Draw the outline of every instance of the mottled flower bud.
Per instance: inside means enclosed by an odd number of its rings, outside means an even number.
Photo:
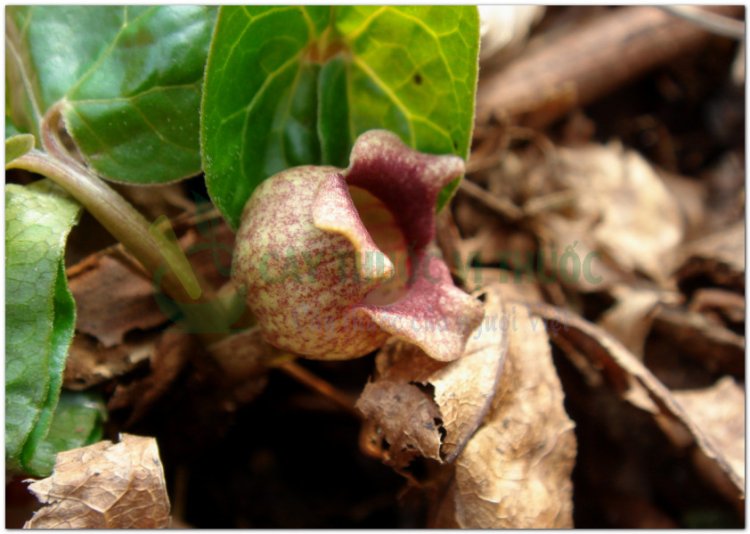
[[[396,135],[376,129],[360,136],[354,144],[348,169],[320,166],[305,166],[288,169],[261,183],[247,203],[237,235],[232,278],[247,289],[247,302],[269,344],[315,359],[348,359],[361,356],[381,346],[390,335],[418,345],[431,357],[445,362],[461,357],[467,338],[484,317],[481,304],[453,285],[447,266],[440,258],[427,252],[434,235],[435,202],[440,189],[464,172],[463,162],[459,157],[422,154],[404,145]]]

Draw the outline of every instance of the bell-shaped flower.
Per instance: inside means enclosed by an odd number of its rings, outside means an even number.
[[[484,318],[481,304],[454,285],[446,264],[434,253],[435,207],[438,192],[465,170],[460,157],[422,154],[406,146],[393,133],[375,129],[360,136],[355,142],[347,169],[322,166],[304,166],[288,169],[262,182],[247,202],[237,235],[232,277],[247,290],[247,304],[256,317],[265,339],[276,347],[317,359],[351,359],[379,348],[392,335],[417,345],[434,360],[449,361],[461,357],[468,337]]]

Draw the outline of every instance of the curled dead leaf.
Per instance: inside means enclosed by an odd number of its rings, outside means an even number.
[[[101,343],[85,334],[77,333],[74,338],[70,348],[63,376],[63,387],[74,390],[84,390],[118,376],[124,375],[147,363],[154,358],[159,334],[153,333],[131,342],[125,342],[109,348],[103,347]]]
[[[377,358],[377,377],[364,390],[356,405],[370,422],[364,429],[366,436],[363,442],[378,445],[383,438],[387,444],[381,456],[392,465],[404,468],[416,455],[415,451],[425,451],[427,457],[441,462],[453,460],[479,425],[490,406],[505,357],[507,321],[499,291],[490,288],[485,294],[485,319],[469,339],[463,356],[454,362],[446,363],[431,359],[415,346],[394,340],[383,348]]]
[[[716,323],[732,324],[739,325],[744,323],[745,313],[745,298],[743,293],[709,287],[697,289],[693,294],[689,305],[689,309],[714,318]]]
[[[706,220],[706,214],[707,184],[701,181],[697,181],[692,178],[660,170],[659,175],[662,179],[679,206],[685,223],[685,238],[688,239],[700,232],[705,228]]]
[[[563,254],[568,247],[573,247],[581,265],[588,257],[591,273],[566,278],[560,273],[564,281],[582,290],[589,291],[605,288],[618,281],[627,281],[628,273],[639,272],[660,283],[666,282],[674,261],[675,250],[684,235],[684,222],[678,204],[657,173],[646,160],[634,151],[625,149],[619,142],[612,142],[605,146],[593,145],[572,149],[557,149],[558,170],[550,173],[545,182],[560,190],[573,192],[574,207],[566,211],[544,210],[537,212],[533,225],[539,235],[547,245]],[[545,259],[550,270],[557,273],[562,265],[555,263],[551,253]]]
[[[745,338],[711,320],[703,314],[687,310],[681,307],[658,305],[654,319],[653,332],[659,336],[683,357],[692,359],[700,363],[707,371],[728,373],[738,377],[743,377],[745,372]]]
[[[700,427],[726,459],[738,479],[744,483],[745,477],[745,395],[744,388],[730,377],[724,377],[710,387],[690,390],[675,391],[671,393]]]
[[[745,229],[743,221],[710,235],[684,245],[681,251],[681,261],[675,273],[676,278],[682,283],[690,279],[702,276],[708,277],[716,284],[744,291],[745,283]]]
[[[169,526],[169,513],[170,507],[161,463],[156,442],[153,438],[122,434],[120,443],[114,444],[109,441],[103,441],[90,446],[71,450],[58,454],[53,474],[49,477],[30,484],[29,490],[45,505],[25,524],[24,528],[56,529],[72,529],[95,528],[101,529],[124,528],[165,528]]]
[[[440,461],[441,429],[442,423],[439,410],[430,395],[412,384],[387,380],[381,380],[366,385],[356,406],[369,422],[365,427],[373,447],[381,446],[382,451],[381,456],[385,462],[399,470],[404,469],[418,456]]]
[[[565,352],[572,347],[590,363],[589,372],[603,375],[605,381],[622,399],[636,407],[649,413],[657,424],[674,445],[690,454],[698,472],[734,505],[742,507],[744,500],[744,481],[733,469],[729,460],[704,429],[683,407],[669,390],[629,351],[622,344],[601,328],[570,312],[566,312],[545,304],[531,302],[530,309],[545,320],[552,339]]]
[[[568,418],[563,406],[563,392],[553,364],[548,339],[543,324],[529,314],[525,306],[506,302],[506,311],[514,314],[513,326],[507,331],[509,339],[507,361],[489,414],[456,460],[454,477],[433,524],[438,527],[486,528],[572,528],[572,490],[571,475],[576,454],[576,441],[573,422]],[[505,284],[503,288],[505,297],[516,288]]]
[[[154,359],[162,328],[175,318],[166,316],[173,312],[157,301],[156,281],[151,279],[122,245],[116,245],[91,255],[67,269],[69,283],[77,305],[76,333],[66,364],[64,380],[65,387],[78,390],[87,388],[128,373],[147,361]],[[227,226],[196,214],[182,219],[174,224],[182,246],[199,276],[217,285],[226,282],[229,259],[233,237]]]
[[[677,296],[649,288],[634,288],[618,285],[613,288],[612,293],[617,299],[616,304],[607,310],[598,321],[601,326],[624,344],[633,354],[642,359],[646,339],[651,329],[657,305],[661,302],[673,302],[677,301]]]

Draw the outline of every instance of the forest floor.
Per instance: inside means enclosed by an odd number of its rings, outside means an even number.
[[[478,374],[467,383],[448,377],[491,407],[452,462],[417,458],[405,464],[354,405],[369,381],[382,379],[386,363],[409,350],[392,343],[378,353],[347,362],[300,361],[281,365],[242,383],[228,383],[188,336],[171,328],[153,298],[151,283],[139,277],[97,221],[85,214],[67,249],[68,277],[79,308],[78,327],[65,376],[66,388],[98,388],[109,402],[105,438],[115,439],[120,432],[157,438],[172,507],[172,526],[201,528],[498,526],[506,527],[553,526],[641,528],[674,527],[738,527],[744,525],[745,317],[745,43],[718,33],[745,17],[741,6],[722,12],[718,31],[659,8],[539,7],[514,24],[488,28],[480,70],[474,138],[466,179],[438,221],[437,242],[459,285],[484,297],[486,309],[495,309],[499,332],[487,360],[501,378],[487,387]],[[217,287],[226,284],[233,236],[207,202],[201,176],[176,185],[119,189],[150,217],[169,214],[183,246],[198,250],[190,258]],[[7,525],[20,527],[38,505],[18,479],[7,486]],[[432,374],[420,391],[437,402],[441,384]]]

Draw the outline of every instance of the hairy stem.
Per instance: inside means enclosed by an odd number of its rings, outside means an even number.
[[[61,107],[64,102],[59,102],[49,109],[41,123],[41,142],[47,153],[33,150],[12,162],[7,168],[18,168],[41,174],[54,181],[75,198],[117,239],[137,258],[152,276],[161,278],[160,284],[165,292],[179,303],[201,301],[202,292],[201,287],[189,262],[176,242],[170,241],[158,227],[150,223],[129,202],[71,155],[58,135],[61,130]]]
[[[200,295],[200,287],[196,290],[194,284],[183,285],[182,280],[196,280],[189,263],[186,267],[179,261],[175,261],[175,256],[182,255],[181,251],[174,251],[175,246],[164,238],[159,239],[150,229],[150,224],[131,204],[97,177],[93,176],[81,166],[74,167],[68,163],[35,149],[11,162],[6,168],[10,169],[17,168],[44,175],[59,185],[75,198],[117,239],[142,263],[149,273],[155,274],[162,270],[165,263],[171,268],[165,271],[161,281],[164,291],[179,302],[188,302],[196,300]]]
[[[176,239],[169,222],[164,216],[152,224],[131,204],[70,153],[60,137],[63,127],[60,110],[65,101],[56,104],[47,112],[41,124],[40,135],[45,152],[34,149],[6,165],[6,169],[17,168],[44,175],[59,185],[85,207],[141,264],[151,276],[155,285],[168,295],[179,309],[189,331],[196,334],[207,346],[224,337],[234,320],[225,302],[209,288],[204,288]]]

